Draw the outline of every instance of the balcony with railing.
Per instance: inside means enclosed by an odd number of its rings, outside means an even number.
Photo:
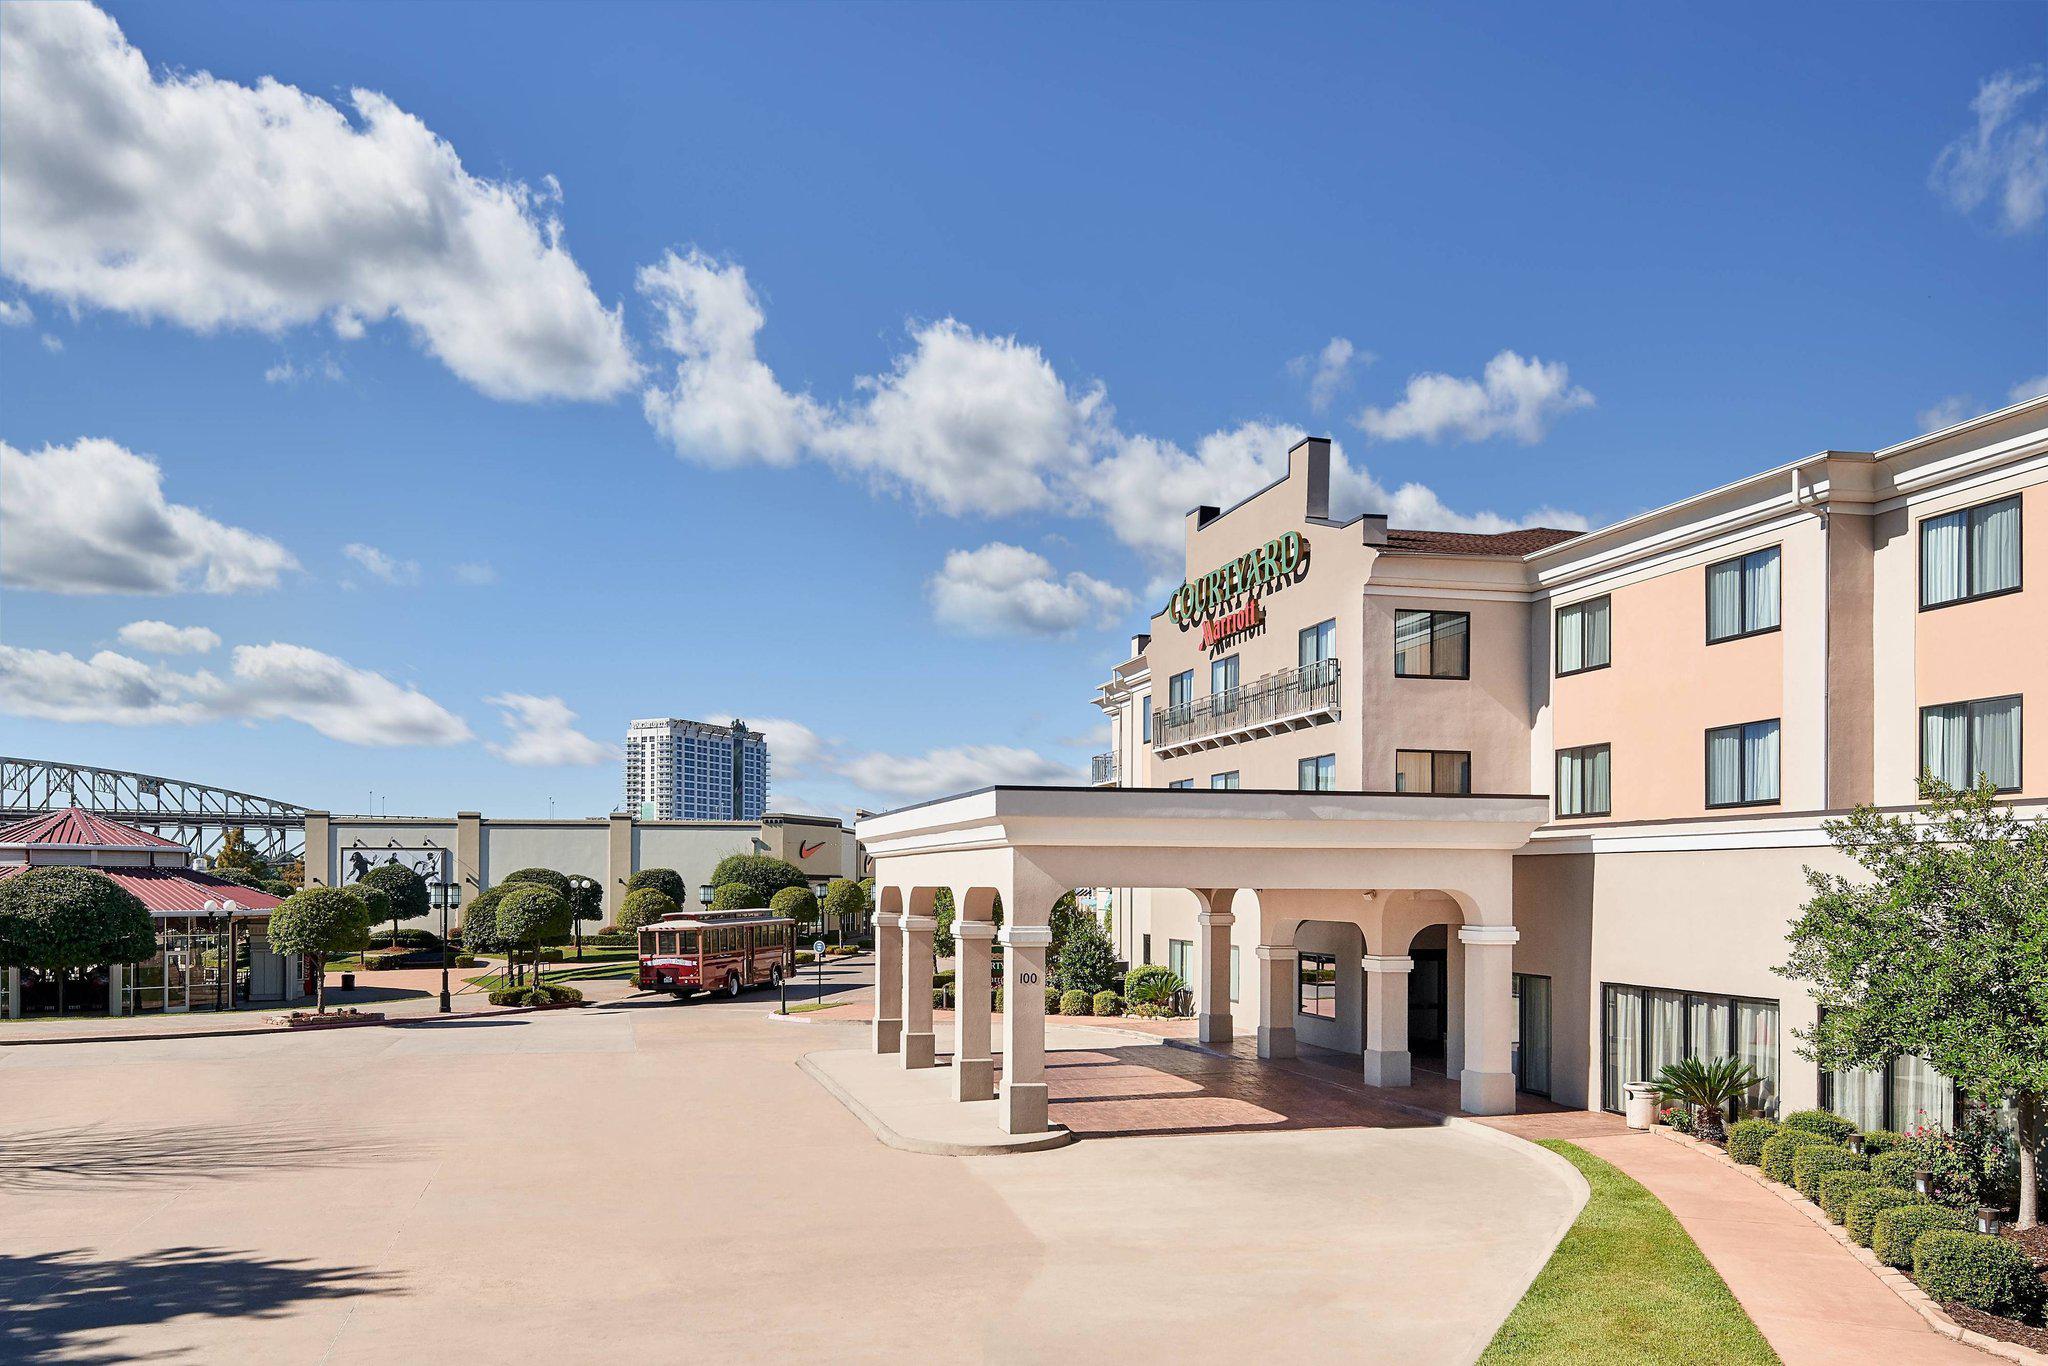
[[[1091,756],[1091,786],[1117,786],[1119,777],[1119,766],[1117,753],[1111,752]]]
[[[1339,712],[1339,666],[1334,658],[1266,675],[1238,687],[1154,711],[1154,749],[1162,757],[1195,752],[1227,744],[1304,728],[1337,719]]]

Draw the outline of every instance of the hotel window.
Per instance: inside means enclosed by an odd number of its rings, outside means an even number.
[[[1153,718],[1150,706],[1150,694],[1141,695],[1138,701],[1138,708],[1142,717],[1142,739],[1144,743],[1150,744],[1153,739]]]
[[[1557,751],[1556,813],[1559,818],[1611,815],[1611,750],[1609,744],[1596,744]]]
[[[1395,643],[1394,672],[1397,677],[1422,677],[1456,679],[1469,679],[1469,614],[1460,612],[1428,611],[1397,611],[1395,615]]]
[[[1298,987],[1297,1010],[1300,1015],[1331,1019],[1336,1019],[1336,956],[1327,954],[1301,953],[1298,957]]]
[[[1708,730],[1706,734],[1706,806],[1725,807],[1771,804],[1780,801],[1779,761],[1780,747],[1780,722],[1774,719]]]
[[[1559,677],[1607,667],[1611,664],[1611,598],[1603,597],[1561,608],[1556,613],[1556,673]]]
[[[2021,503],[2016,496],[1928,519],[1920,522],[1921,608],[1937,607],[2015,591],[2021,587]]]
[[[1470,790],[1470,751],[1451,751],[1396,750],[1395,792],[1433,794],[1468,794]]]
[[[1821,1073],[1820,1096],[1822,1107],[1854,1122],[1861,1130],[1882,1129],[1901,1130],[1924,1125],[1947,1129],[1954,1127],[1958,1099],[1952,1082],[1919,1057],[1905,1055],[1884,1066]]]
[[[1193,783],[1191,778],[1168,781],[1167,785],[1168,789],[1175,790],[1185,790],[1192,789]]]
[[[1603,984],[1602,1040],[1603,1054],[1602,1109],[1621,1111],[1625,1083],[1654,1080],[1665,1065],[1693,1056],[1707,1062],[1732,1057],[1753,1068],[1762,1080],[1744,1101],[1743,1110],[1775,1113],[1779,1090],[1778,1051],[1778,1005],[1777,1001]]]
[[[1234,654],[1210,661],[1210,692],[1218,710],[1232,710],[1236,707],[1239,681],[1239,657]]]
[[[1334,754],[1298,760],[1298,789],[1302,791],[1334,791]]]
[[[1240,772],[1236,770],[1226,772],[1211,774],[1208,786],[1213,790],[1237,790],[1240,786]]]
[[[1331,619],[1301,630],[1298,637],[1298,665],[1305,667],[1335,658],[1335,620]]]
[[[1196,963],[1193,940],[1169,939],[1167,968],[1191,987],[1196,983]]]
[[[1776,630],[1780,624],[1780,553],[1777,546],[1711,565],[1707,569],[1707,640],[1710,644]]]
[[[1193,670],[1186,670],[1171,676],[1168,681],[1168,709],[1173,710],[1184,710],[1192,704]]]
[[[1232,944],[1229,953],[1229,999],[1234,1003],[1240,1000],[1239,983],[1240,979],[1239,975],[1240,953],[1239,946]]]
[[[2017,791],[2021,785],[2021,696],[2006,697],[1921,708],[1922,745],[1921,770],[1955,788],[1972,788],[1983,774],[1999,791]]]

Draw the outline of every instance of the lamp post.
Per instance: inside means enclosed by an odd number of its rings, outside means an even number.
[[[715,895],[715,888],[711,883],[700,884],[699,891],[700,903],[705,909],[709,909]]]
[[[581,927],[583,920],[575,899],[583,895],[589,889],[595,889],[598,885],[596,881],[584,875],[569,875],[568,880],[572,893],[572,922],[575,945],[575,953],[577,961],[583,961],[583,945]]]
[[[431,885],[431,894],[434,903],[440,912],[441,962],[441,973],[439,1003],[439,1013],[452,1013],[449,971],[449,926],[448,922],[449,912],[456,898],[457,884],[446,882],[438,882]]]

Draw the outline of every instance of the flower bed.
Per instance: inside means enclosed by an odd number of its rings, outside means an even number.
[[[343,1008],[323,1013],[308,1011],[296,1011],[270,1016],[272,1021],[292,1029],[316,1029],[380,1023],[386,1018],[382,1012],[362,1011],[351,1008]]]

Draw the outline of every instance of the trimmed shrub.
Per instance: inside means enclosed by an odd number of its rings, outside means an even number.
[[[1913,1191],[1918,1158],[1912,1153],[1894,1150],[1880,1154],[1871,1160],[1871,1170],[1881,1184],[1903,1191]]]
[[[1845,1223],[1848,1201],[1856,1194],[1875,1185],[1875,1178],[1865,1169],[1842,1169],[1824,1173],[1816,1183],[1817,1202],[1831,1221],[1839,1225]]]
[[[1873,1158],[1892,1151],[1900,1146],[1904,1137],[1896,1131],[1881,1129],[1874,1129],[1866,1132],[1863,1136],[1865,1153]]]
[[[663,867],[652,867],[638,870],[630,876],[626,883],[629,899],[632,892],[644,889],[651,889],[661,893],[679,906],[688,899],[689,890],[684,880],[676,870]]]
[[[1067,991],[1081,991],[1091,996],[1104,990],[1114,990],[1119,984],[1115,954],[1107,940],[1095,930],[1092,918],[1082,928],[1070,933],[1058,952],[1052,971],[1053,980]]]
[[[547,984],[540,986],[522,986],[501,989],[490,993],[488,999],[493,1006],[534,1006],[578,1002],[584,998],[577,988],[558,984]]]
[[[737,882],[730,882],[716,885],[710,909],[714,911],[727,911],[765,908],[766,898],[748,884]]]
[[[1083,1016],[1092,1014],[1092,995],[1086,991],[1076,989],[1064,991],[1059,998],[1059,1014],[1067,1016]]]
[[[1150,1002],[1135,1002],[1128,1005],[1126,1014],[1133,1018],[1152,1019],[1173,1018],[1171,1007]]]
[[[933,972],[932,984],[936,987],[953,985],[957,978],[956,970],[948,969]],[[809,950],[800,951],[800,955],[807,955]]]
[[[1769,1138],[1762,1147],[1761,1169],[1767,1177],[1782,1184],[1792,1184],[1794,1177],[1793,1161],[1795,1153],[1801,1148],[1818,1145],[1833,1146],[1820,1136],[1809,1131],[1787,1128]]]
[[[1792,1165],[1794,1188],[1811,1200],[1818,1200],[1818,1184],[1822,1176],[1835,1171],[1854,1170],[1867,1170],[1867,1159],[1830,1144],[1808,1146],[1795,1152]]]
[[[998,987],[993,990],[992,1009],[994,1013],[1000,1014],[1003,1010],[1003,1001],[1004,993],[1002,987]]]
[[[1885,1210],[1910,1205],[1929,1204],[1926,1198],[1911,1192],[1898,1190],[1874,1179],[1874,1183],[1853,1194],[1847,1204],[1843,1226],[1853,1242],[1862,1247],[1870,1247],[1873,1239],[1875,1219]]]
[[[708,882],[721,891],[729,884],[749,886],[758,898],[741,909],[766,906],[775,893],[789,887],[808,887],[808,878],[800,869],[784,860],[764,855],[736,854],[722,859],[715,867]]]
[[[1170,969],[1159,965],[1146,964],[1133,967],[1126,973],[1124,995],[1129,1002],[1164,1006],[1169,1004],[1173,995],[1186,988],[1185,982]]]
[[[1854,1124],[1846,1118],[1827,1111],[1815,1109],[1794,1112],[1784,1118],[1783,1125],[1787,1128],[1798,1129],[1817,1134],[1834,1143],[1843,1143],[1849,1136],[1857,1131]]]
[[[369,938],[368,944],[371,949],[398,947],[406,949],[439,949],[441,941],[433,932],[422,929],[401,929],[395,937],[388,931],[373,933]]]
[[[1061,993],[1057,987],[1048,986],[1044,987],[1044,1010],[1048,1016],[1060,1013]]]
[[[618,913],[618,926],[620,930],[636,935],[638,930],[666,916],[679,913],[681,908],[679,903],[659,887],[639,887],[628,892]]]
[[[1092,1013],[1098,1017],[1108,1017],[1121,1016],[1124,1012],[1124,1002],[1122,997],[1113,990],[1106,990],[1095,993],[1092,1003]]]
[[[818,899],[808,886],[796,887],[787,887],[775,892],[769,901],[769,908],[774,914],[792,919],[796,926],[807,930],[819,924],[820,910]]]
[[[1749,1118],[1738,1121],[1728,1129],[1727,1153],[1733,1160],[1744,1165],[1757,1166],[1761,1164],[1763,1147],[1767,1141],[1779,1132],[1778,1124],[1768,1119],[1760,1118]]]
[[[1930,1203],[1893,1207],[1878,1214],[1873,1225],[1872,1250],[1881,1262],[1898,1270],[1911,1272],[1913,1260],[1913,1247],[1921,1235],[1938,1230],[1964,1230],[1964,1218],[1956,1212]]]
[[[2016,1244],[1999,1237],[1967,1231],[1934,1230],[1921,1235],[1912,1246],[1912,1278],[1934,1301],[1961,1303],[1990,1314],[2021,1320],[2030,1319],[2040,1310],[2047,1289],[2026,1252]]]
[[[521,883],[545,886],[565,899],[570,898],[572,889],[567,875],[552,869],[541,867],[529,867],[517,870],[499,879],[499,883]]]
[[[939,985],[932,988],[932,1003],[935,1008],[944,1009],[950,1009],[952,1005],[950,985]]]

